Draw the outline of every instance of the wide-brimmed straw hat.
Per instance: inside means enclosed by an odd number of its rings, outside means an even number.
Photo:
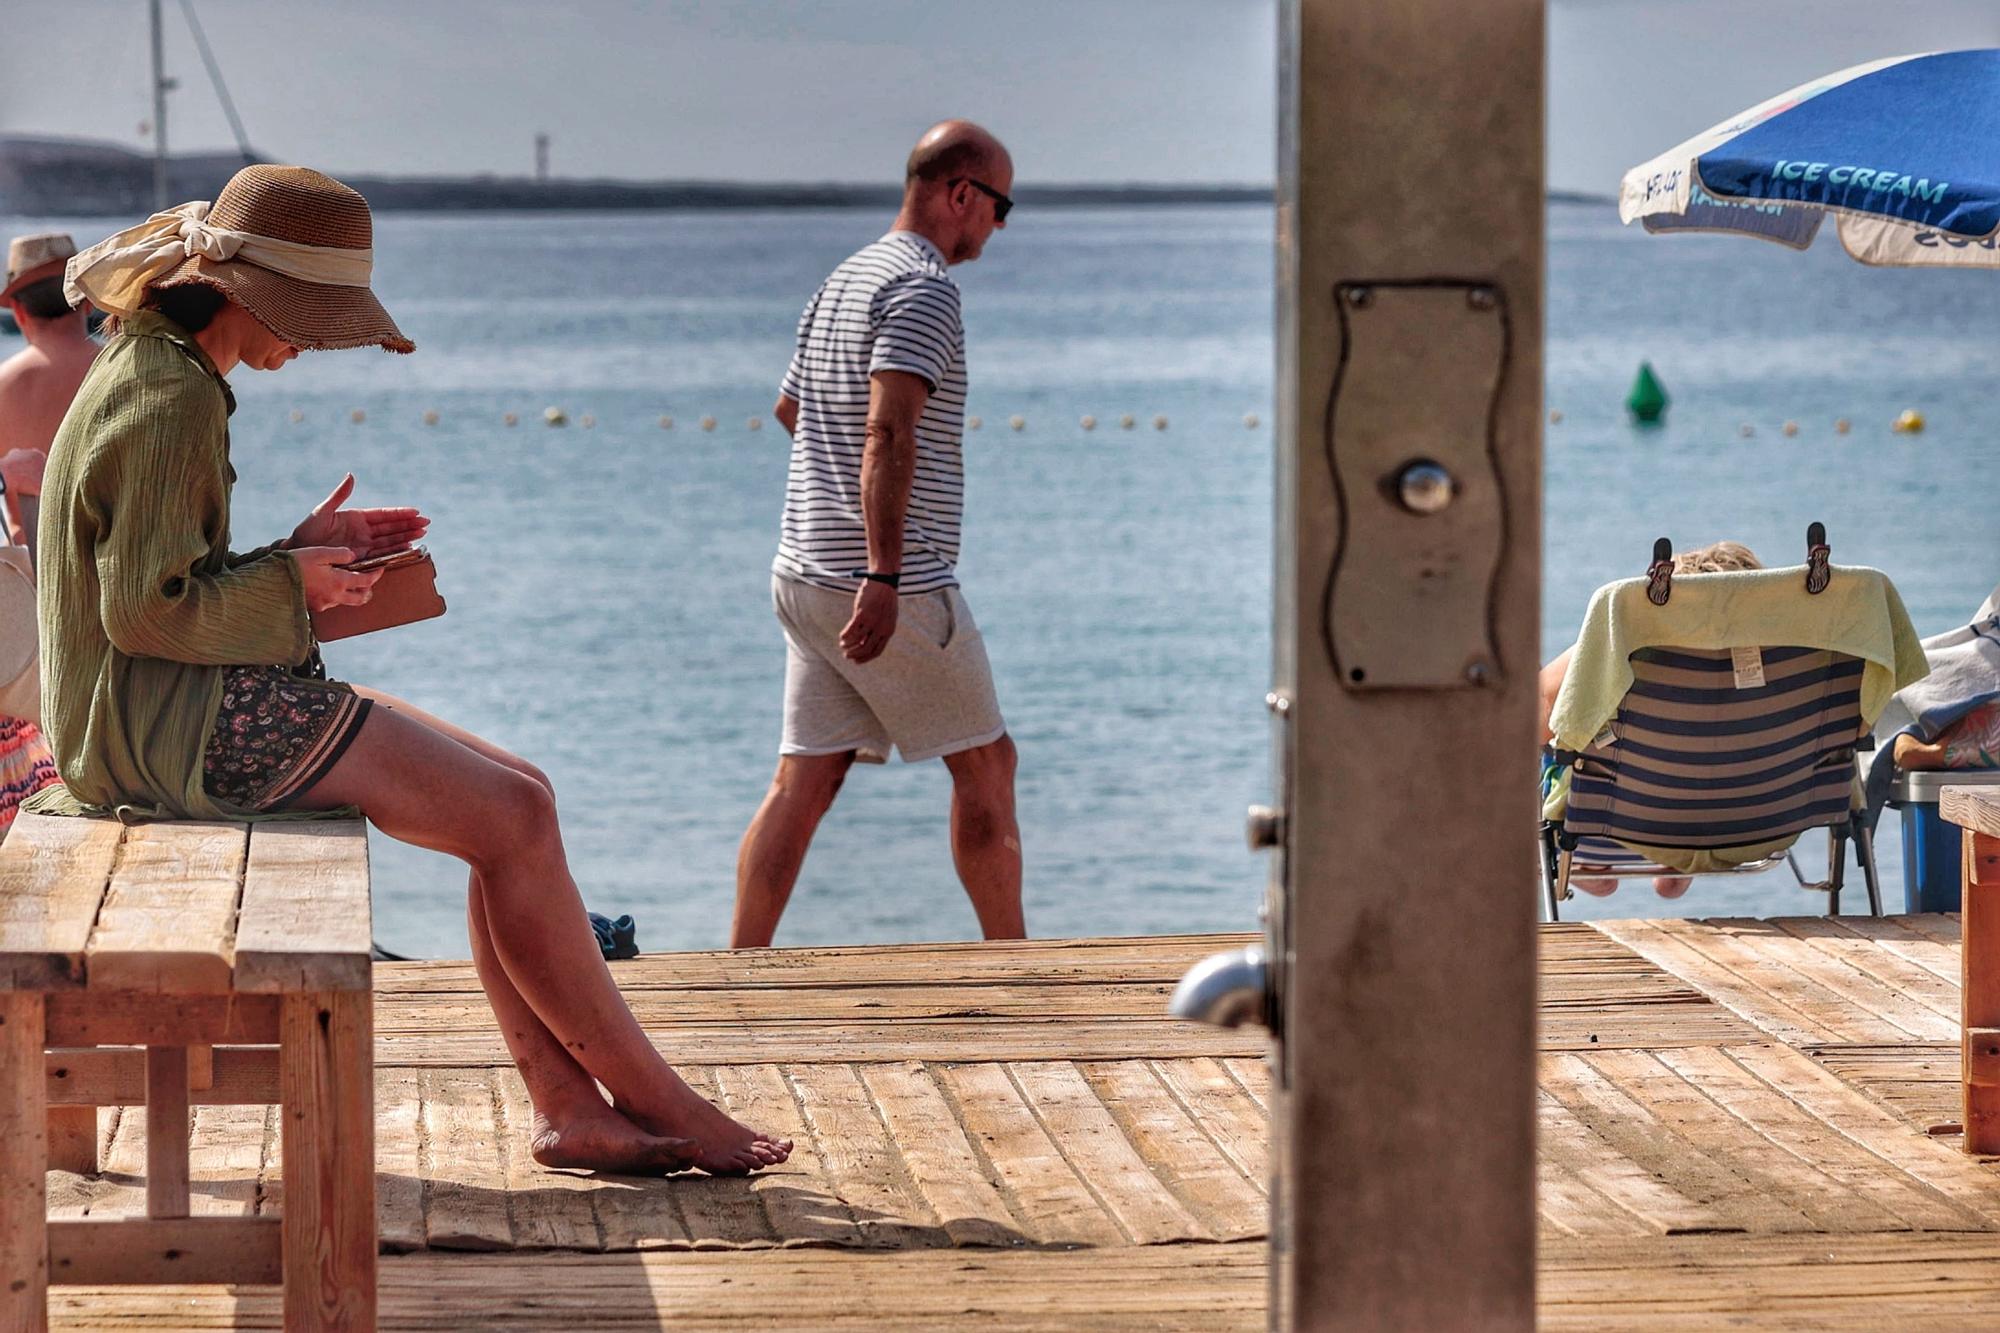
[[[67,260],[77,252],[71,235],[64,233],[40,233],[13,238],[9,245],[4,289],[0,289],[0,300],[10,299],[21,288],[46,278],[60,276]]]
[[[373,345],[403,354],[415,350],[369,288],[372,265],[372,217],[365,198],[339,181],[308,168],[259,164],[239,170],[213,202],[181,205],[93,246],[67,263],[66,288],[73,301],[85,297],[112,314],[128,314],[143,304],[145,290],[200,284],[217,289],[286,341],[303,349],[333,349]]]

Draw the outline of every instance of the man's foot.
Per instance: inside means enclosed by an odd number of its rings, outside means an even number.
[[[665,1136],[681,1136],[695,1140],[693,1165],[712,1175],[739,1176],[786,1161],[793,1146],[791,1140],[779,1140],[739,1123],[704,1099],[676,1075],[672,1075],[673,1086],[667,1090],[663,1109],[645,1114],[613,1098],[617,1110],[643,1129]]]
[[[600,1115],[589,1111],[557,1124],[538,1111],[534,1116],[531,1141],[533,1158],[544,1167],[593,1170],[630,1175],[663,1175],[689,1168],[697,1161],[700,1146],[690,1139],[652,1135],[607,1105]]]

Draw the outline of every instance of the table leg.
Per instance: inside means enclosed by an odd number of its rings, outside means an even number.
[[[44,1002],[40,993],[0,991],[0,1328],[40,1333],[47,1328],[46,1302],[48,1270],[45,1183],[47,1128]]]
[[[98,1170],[98,1108],[94,1106],[61,1105],[48,1107],[48,1168],[93,1175]]]
[[[187,1048],[176,1046],[150,1046],[146,1048],[147,1095],[146,1114],[147,1184],[147,1216],[156,1219],[176,1219],[189,1217],[190,1199],[190,1110]]]
[[[284,996],[281,1020],[280,1079],[282,1106],[284,1325],[287,1330],[371,1330],[375,1327],[377,1230],[374,1193],[372,995],[366,991]]]
[[[2000,839],[1967,828],[1964,833],[1962,915],[1963,1093],[1964,1148],[1969,1153],[2000,1154]]]

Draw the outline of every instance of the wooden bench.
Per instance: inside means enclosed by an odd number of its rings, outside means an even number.
[[[358,821],[120,824],[114,821],[23,815],[0,848],[0,1330],[44,1329],[48,1284],[155,1283],[282,1283],[286,1329],[372,1329],[376,1305],[370,899],[365,826]],[[190,1217],[190,1104],[280,1104],[282,1216]],[[45,1169],[96,1170],[98,1106],[146,1107],[146,1217],[49,1221]]]
[[[2000,1155],[2000,788],[1946,786],[1940,794],[1940,815],[1963,828],[1961,926],[1963,1125],[1966,1152]]]

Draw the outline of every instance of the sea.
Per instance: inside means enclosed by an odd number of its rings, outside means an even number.
[[[727,939],[737,845],[775,766],[784,654],[768,593],[788,441],[769,416],[801,307],[828,269],[886,228],[872,210],[386,216],[377,219],[377,290],[419,351],[309,353],[277,373],[234,373],[235,541],[243,548],[282,536],[351,470],[360,504],[419,504],[429,516],[446,617],[328,647],[333,674],[388,690],[528,756],[554,778],[573,876],[593,911],[633,915],[646,950],[717,948]],[[1274,212],[1264,205],[1019,209],[978,262],[961,266],[971,379],[963,587],[983,629],[1019,761],[1027,920],[1039,936],[1252,930],[1268,867],[1243,844],[1244,807],[1271,798],[1264,696],[1270,680]],[[1777,565],[1802,559],[1808,522],[1826,523],[1835,560],[1889,571],[1923,634],[1961,625],[2000,579],[1999,275],[1864,269],[1828,240],[1806,254],[1736,237],[1653,236],[1620,226],[1610,203],[1553,203],[1548,212],[1543,648],[1566,647],[1594,587],[1644,570],[1655,536],[1683,548],[1728,536]],[[857,768],[816,838],[778,937],[786,945],[953,939],[977,934],[948,853],[948,775],[937,762]],[[373,838],[377,939],[413,956],[465,957],[464,873],[455,861]],[[1776,915],[1820,909],[1782,872],[1703,879],[1675,903],[1639,884],[1567,907],[1567,916]],[[1649,361],[1672,399],[1664,426],[1634,427],[1621,404],[1640,363]],[[1875,850],[1890,908],[1902,903],[1901,850],[1892,811]],[[2,218],[7,233],[62,227],[91,242],[105,222]],[[1923,414],[1921,434],[1891,431],[1905,409]],[[1818,839],[1801,859],[1823,873]]]

